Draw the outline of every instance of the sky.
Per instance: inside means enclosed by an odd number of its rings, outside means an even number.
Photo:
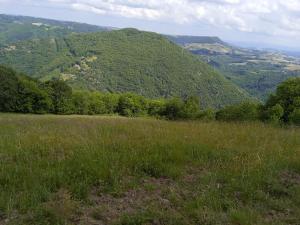
[[[266,48],[274,48],[295,51],[300,51],[300,0],[0,0],[0,13],[31,16],[88,23],[97,25],[117,27],[119,28],[130,27],[167,34],[186,35],[200,35],[217,36],[226,41],[239,45],[251,47]]]

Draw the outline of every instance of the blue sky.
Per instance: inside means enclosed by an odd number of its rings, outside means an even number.
[[[99,25],[118,27],[134,27],[139,29],[152,31],[169,34],[202,35],[218,36],[224,40],[231,42],[250,46],[283,48],[300,51],[300,0],[21,0],[0,0],[0,13],[34,16],[39,17],[82,22]]]

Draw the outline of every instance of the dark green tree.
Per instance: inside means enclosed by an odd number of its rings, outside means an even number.
[[[2,66],[0,66],[0,111],[3,112],[12,112],[16,111],[17,108],[18,92],[19,81],[16,74],[12,69]]]
[[[51,99],[45,89],[40,88],[38,82],[23,76],[19,78],[18,100],[17,109],[16,111],[24,113],[34,113],[43,114],[49,112],[52,106],[52,102]]]
[[[120,96],[117,110],[119,114],[123,116],[127,116],[131,117],[134,116],[138,116],[147,114],[147,101],[144,97],[131,93],[125,93]]]
[[[278,86],[275,94],[271,95],[266,104],[264,109],[267,111],[271,109],[273,107],[278,104],[283,108],[284,112],[281,118],[282,121],[286,123],[290,122],[291,116],[295,111],[296,113],[299,108],[300,110],[300,77],[296,77],[298,78],[291,78],[282,83]]]
[[[300,109],[298,109],[300,108],[296,109],[289,115],[289,119],[290,123],[300,126]]]
[[[51,112],[57,114],[68,114],[72,113],[72,107],[73,109],[72,102],[72,88],[65,83],[65,82],[61,80],[55,79],[56,80],[47,81],[44,85],[48,92],[52,100],[53,106]]]
[[[187,119],[193,119],[197,117],[197,116],[200,112],[200,101],[199,97],[195,96],[190,96],[192,97],[189,97],[185,100],[183,108],[183,114],[182,116]]]
[[[181,98],[172,98],[166,102],[165,110],[163,114],[167,119],[174,120],[178,119],[183,118],[184,112],[183,114],[184,106],[185,105]]]
[[[166,104],[164,100],[149,100],[148,107],[148,115],[156,117],[158,117],[162,116],[165,111]]]
[[[284,110],[282,106],[279,104],[277,104],[273,106],[268,108],[262,112],[262,120],[268,122],[275,123],[279,123],[284,114]]]
[[[72,111],[74,114],[87,115],[89,112],[89,92],[85,91],[74,91],[72,95],[72,103],[73,109]]]
[[[261,105],[251,102],[245,102],[240,104],[228,106],[220,110],[216,113],[216,118],[217,120],[226,121],[251,121],[258,120],[260,117],[260,111]]]
[[[104,96],[98,92],[91,92],[89,95],[89,101],[88,112],[90,115],[99,114],[106,114],[113,113],[113,110],[111,113],[106,106],[106,104],[103,98],[104,98]]]

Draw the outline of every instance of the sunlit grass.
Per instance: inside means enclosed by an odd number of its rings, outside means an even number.
[[[165,195],[174,205],[174,209],[162,214],[159,207],[149,208],[145,211],[121,217],[119,222],[125,224],[143,224],[143,219],[151,221],[151,217],[162,218],[160,224],[297,224],[300,220],[300,130],[296,128],[279,128],[259,123],[179,122],[172,122],[141,118],[131,119],[118,117],[60,116],[44,115],[46,116],[0,114],[0,225],[2,214],[4,219],[17,217],[8,221],[17,224],[61,224],[72,223],[69,217],[59,216],[44,205],[53,204],[53,195],[65,189],[69,200],[79,205],[82,214],[83,206],[89,204],[88,197],[94,188],[99,188],[101,192],[117,196],[140,185],[140,181],[147,177],[171,179],[185,197],[178,197],[176,190]],[[191,182],[185,181],[189,175],[194,177]],[[136,216],[141,222],[135,222]],[[73,207],[66,207],[72,211]]]

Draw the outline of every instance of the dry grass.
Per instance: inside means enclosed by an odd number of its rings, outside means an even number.
[[[44,116],[1,114],[0,119],[0,224],[222,224],[300,224],[300,183],[298,179],[300,175],[300,130],[296,128],[278,128],[259,123],[177,122],[171,122],[148,119],[130,119],[117,117],[61,116],[48,115]],[[122,205],[118,210],[116,205]]]

